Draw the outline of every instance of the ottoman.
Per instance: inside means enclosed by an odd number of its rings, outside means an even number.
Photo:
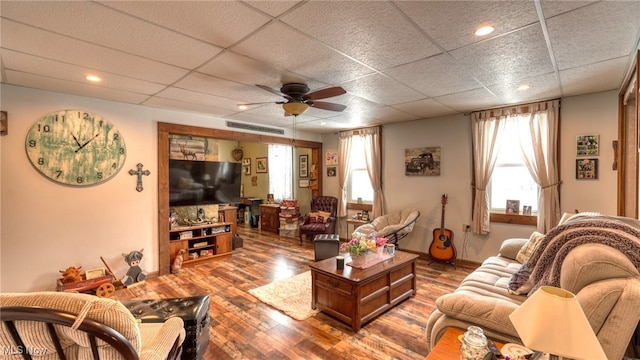
[[[208,296],[193,296],[195,297],[160,299],[138,300],[127,301],[123,303],[131,312],[135,318],[143,323],[161,323],[172,317],[180,317],[184,322],[186,336],[182,348],[181,360],[198,360],[202,359],[209,341],[209,305],[210,301]]]
[[[315,257],[315,261],[319,261],[339,255],[339,251],[340,243],[338,234],[319,234],[314,237],[313,241]]]

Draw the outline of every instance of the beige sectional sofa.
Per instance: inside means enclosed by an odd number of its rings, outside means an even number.
[[[636,357],[638,351],[637,336],[631,341],[640,320],[640,274],[638,270],[640,263],[640,223],[632,219],[600,216],[583,216],[579,214],[572,217],[565,223],[551,230],[544,236],[526,264],[533,269],[530,281],[535,288],[542,285],[558,286],[576,294],[599,341],[609,359],[622,359],[625,354]],[[468,275],[453,293],[444,295],[436,300],[436,308],[431,315],[426,326],[426,337],[430,350],[449,327],[465,329],[472,324],[483,328],[488,337],[499,341],[521,343],[508,315],[527,299],[527,294],[517,295],[508,290],[511,276],[520,270],[523,264],[516,260],[518,254],[525,245],[534,240],[534,236],[530,239],[509,239],[504,241],[498,255],[486,259],[479,268]]]

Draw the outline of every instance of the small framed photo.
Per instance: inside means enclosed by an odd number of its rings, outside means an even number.
[[[8,115],[7,111],[0,111],[0,135],[7,135],[8,133]]]
[[[334,166],[331,166],[327,167],[327,176],[330,177],[335,177],[337,174],[337,168]]]
[[[578,157],[583,156],[599,156],[599,135],[582,135],[577,137],[576,143],[577,155]]]
[[[95,269],[85,270],[85,276],[87,280],[93,279],[105,276],[106,275],[106,271],[105,268],[99,268]]]
[[[310,180],[308,179],[299,179],[299,187],[302,188],[306,188],[310,186]]]
[[[598,159],[592,158],[587,158],[585,159],[576,159],[576,179],[583,180],[598,180]]]
[[[523,213],[521,214],[526,215],[531,215],[532,213],[532,206],[523,205]]]
[[[506,202],[506,206],[505,211],[507,214],[519,214],[520,202],[519,200],[507,200]]]
[[[268,171],[268,158],[266,157],[262,157],[260,158],[256,158],[256,173],[267,173]]]
[[[245,175],[251,175],[251,159],[249,158],[245,158],[247,159],[243,159],[242,164],[242,173]]]
[[[299,158],[299,177],[302,178],[307,178],[309,175],[308,159],[308,155],[300,155]]]
[[[267,195],[267,203],[269,204],[273,204],[275,202],[274,199],[274,194],[271,194],[271,193]]]

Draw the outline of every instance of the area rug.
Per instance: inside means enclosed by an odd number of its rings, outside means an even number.
[[[311,309],[312,292],[311,277],[311,272],[308,271],[289,278],[276,281],[272,283],[253,289],[248,292],[261,301],[277,309],[291,317],[297,320],[304,320],[316,314],[319,311]]]

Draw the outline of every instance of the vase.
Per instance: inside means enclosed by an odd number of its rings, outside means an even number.
[[[377,246],[377,253],[380,258],[384,253],[385,251],[385,247],[383,246]]]
[[[371,252],[367,251],[366,253],[355,254],[351,253],[352,264],[350,265],[355,266],[362,266],[362,265],[375,260],[380,256],[378,252]]]

